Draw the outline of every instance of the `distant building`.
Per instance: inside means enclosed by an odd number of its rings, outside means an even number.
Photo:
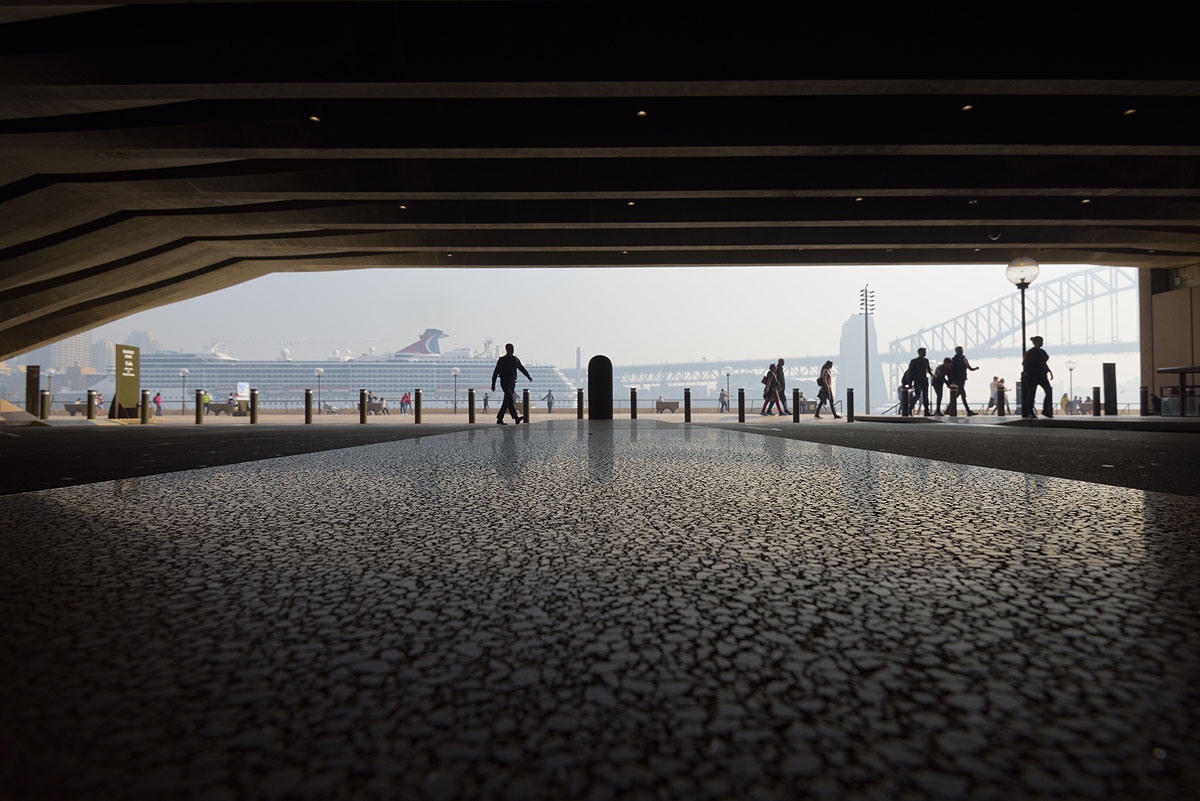
[[[131,331],[127,338],[121,344],[138,347],[141,354],[156,353],[163,350],[162,343],[154,337],[153,332],[146,330],[140,330],[136,331]]]
[[[91,347],[91,366],[101,373],[107,372],[114,367],[114,361],[115,343],[107,339],[102,339],[93,343]]]
[[[37,365],[44,370],[52,368],[64,372],[71,368],[88,368],[92,366],[92,336],[90,331],[66,338],[26,353],[14,358],[12,362],[18,365]]]

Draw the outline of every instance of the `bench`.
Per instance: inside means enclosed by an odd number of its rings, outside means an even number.
[[[665,411],[669,411],[673,414],[677,411],[680,405],[678,401],[670,401],[658,400],[656,403],[656,413],[661,413]]]
[[[367,402],[367,409],[368,413],[379,415],[379,414],[383,414],[386,408],[382,402]]]
[[[240,405],[236,402],[209,402],[208,407],[209,411],[215,415],[218,415],[223,412],[235,417],[244,414],[238,410]]]
[[[68,404],[64,404],[64,409],[72,416],[78,413],[82,414],[86,414],[87,410],[87,403],[70,403]]]

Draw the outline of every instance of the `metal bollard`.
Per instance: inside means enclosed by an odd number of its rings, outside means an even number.
[[[530,397],[529,388],[523,389],[522,402],[522,416],[524,421],[528,422],[530,414],[529,410],[530,406]]]
[[[854,401],[854,392],[853,388],[847,388],[846,411],[846,418],[847,422],[855,422]]]
[[[1102,412],[1101,401],[1101,388],[1098,386],[1093,386],[1093,416],[1101,416]]]
[[[413,409],[414,423],[419,425],[422,421],[422,389],[415,389],[414,392]]]
[[[1139,390],[1139,415],[1144,417],[1149,415],[1149,388],[1146,386],[1141,386]]]
[[[203,390],[196,390],[195,395],[195,424],[199,425],[203,423]]]
[[[948,416],[953,417],[957,417],[957,389],[952,387],[950,401],[948,409]]]
[[[468,420],[469,424],[476,424],[475,394],[475,388],[468,388]]]
[[[313,398],[313,394],[311,389],[304,389],[304,406],[305,424],[311,424],[313,416],[312,404]]]
[[[745,423],[745,392],[744,388],[739,388],[738,393],[738,423]]]
[[[631,419],[637,419],[638,412],[637,405],[637,388],[630,388]]]
[[[40,390],[39,395],[39,419],[44,420],[49,419],[50,409],[50,394],[49,390]]]
[[[1114,416],[1118,414],[1116,367],[1116,363],[1109,363],[1107,362],[1102,364],[1102,378],[1104,390],[1104,414]]]
[[[581,388],[577,388],[577,419],[581,421],[584,417],[584,390]]]
[[[1006,389],[1002,386],[997,386],[997,398],[996,415],[999,417],[1006,417],[1006,412],[1005,408],[1006,404]]]
[[[800,390],[795,387],[792,391],[792,417],[794,423],[798,423],[800,418],[800,399],[799,401]]]
[[[97,390],[87,390],[87,420],[96,420],[97,394]]]
[[[684,410],[685,416],[684,421],[690,423],[691,421],[691,392],[690,388],[684,388]]]
[[[367,424],[367,391],[364,389],[360,389],[359,398],[359,424]]]
[[[144,425],[150,423],[150,394],[148,390],[142,390],[140,394],[140,423]]]
[[[250,389],[249,411],[251,424],[258,424],[258,410],[259,390],[255,388]]]

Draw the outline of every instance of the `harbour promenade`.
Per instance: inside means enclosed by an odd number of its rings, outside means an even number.
[[[563,419],[518,426],[372,425],[65,426],[4,429],[0,450],[10,466],[93,436],[95,464],[120,464],[157,449],[161,461],[139,474],[0,495],[0,616],[6,645],[0,694],[0,785],[6,798],[109,798],[888,799],[1196,798],[1199,784],[1200,550],[1196,546],[1197,493],[1138,488],[1139,470],[1091,467],[1087,459],[1159,454],[1167,470],[1194,467],[1191,435],[944,425],[674,423],[657,419],[592,422]],[[1047,475],[1038,453],[1069,453],[1108,483]],[[957,460],[990,455],[1033,465],[1022,472]],[[885,451],[916,446],[918,433],[944,453],[931,459]]]

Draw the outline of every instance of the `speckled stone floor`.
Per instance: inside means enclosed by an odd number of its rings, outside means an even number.
[[[732,431],[637,421],[606,425],[563,422],[457,433],[255,462],[0,497],[0,796],[7,798],[584,798],[980,798],[1196,798],[1200,787],[1200,557],[1196,532],[1200,500]]]

